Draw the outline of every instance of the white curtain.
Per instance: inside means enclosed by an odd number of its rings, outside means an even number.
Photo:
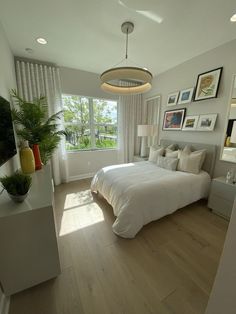
[[[144,112],[142,102],[142,94],[134,95],[121,96],[119,97],[118,112],[118,159],[120,163],[132,162],[134,155],[139,155],[140,149],[141,139],[137,135],[137,125],[143,123],[144,116]],[[122,85],[133,86],[128,82],[122,82]]]
[[[21,97],[28,101],[33,101],[34,97],[46,96],[48,105],[48,110],[49,116],[61,110],[62,110],[61,88],[60,81],[60,77],[59,68],[52,65],[37,63],[29,61],[21,60],[16,60],[16,72],[18,92]],[[54,153],[51,161],[53,178],[55,185],[68,181],[68,176],[67,155],[65,149],[65,140],[63,136],[62,139],[57,150]],[[60,128],[63,129],[63,117],[60,121]]]
[[[148,140],[148,145],[149,147],[153,145],[155,145],[159,143],[159,124],[160,116],[159,118],[160,110],[160,96],[156,96],[145,101],[146,105],[146,122],[147,124],[156,125],[157,127],[157,135],[152,137],[149,137]]]

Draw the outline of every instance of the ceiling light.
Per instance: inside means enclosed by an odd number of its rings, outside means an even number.
[[[152,74],[145,68],[129,66],[125,66],[121,67],[114,67],[109,69],[102,73],[100,77],[102,82],[101,87],[104,91],[115,94],[124,94],[122,95],[131,94],[138,94],[146,92],[151,89]],[[122,32],[126,34],[126,51],[125,58],[118,64],[120,64],[128,59],[128,34],[132,33],[134,28],[134,24],[130,22],[124,22],[121,27]],[[129,82],[128,86],[122,86],[121,81]]]
[[[230,19],[231,22],[236,22],[236,14],[233,14]]]
[[[44,45],[47,44],[47,40],[43,38],[37,38],[36,41],[40,44]]]

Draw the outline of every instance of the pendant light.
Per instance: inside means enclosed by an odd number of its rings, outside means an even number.
[[[109,69],[102,73],[100,77],[101,81],[101,88],[106,92],[113,93],[111,94],[125,95],[138,94],[146,92],[151,89],[152,74],[148,70],[144,68],[129,66],[125,66],[121,67],[114,67]],[[119,64],[125,61],[127,61],[128,57],[128,35],[133,32],[134,28],[134,24],[131,22],[124,22],[121,26],[122,32],[126,34],[126,51],[125,58]],[[129,82],[128,86],[122,86],[122,81]]]

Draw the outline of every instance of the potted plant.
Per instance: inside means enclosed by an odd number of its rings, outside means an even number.
[[[16,172],[11,175],[2,177],[0,178],[0,182],[3,188],[7,191],[9,196],[13,201],[18,202],[23,202],[26,197],[31,186],[32,180],[31,176],[24,174],[17,170]]]
[[[48,107],[46,97],[35,98],[33,102],[28,102],[22,98],[17,94],[16,90],[12,90],[11,95],[17,100],[18,108],[14,107],[12,110],[12,114],[13,120],[17,127],[16,130],[18,136],[22,139],[28,141],[33,150],[34,154],[37,160],[35,153],[37,150],[37,146],[39,147],[41,158],[38,162],[40,163],[42,159],[43,165],[47,163],[52,156],[54,151],[57,147],[61,139],[61,135],[66,135],[66,132],[62,130],[58,130],[58,125],[57,120],[61,118],[62,110],[56,113],[49,117],[48,116]]]

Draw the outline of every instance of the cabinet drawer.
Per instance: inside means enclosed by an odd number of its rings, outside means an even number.
[[[222,197],[222,198],[233,202],[236,194],[236,186],[234,185],[228,184],[214,180],[212,182],[211,190],[211,194],[214,194],[218,196],[218,197]]]
[[[215,212],[228,219],[230,218],[232,210],[233,204],[233,202],[222,198],[217,195],[211,194],[209,198],[208,205],[208,207],[212,209]]]

